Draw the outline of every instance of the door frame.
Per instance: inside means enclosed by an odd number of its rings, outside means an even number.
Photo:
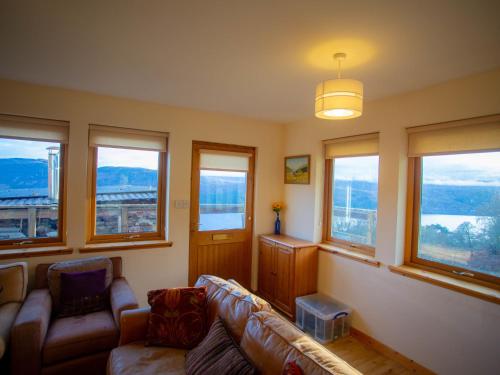
[[[189,263],[188,282],[191,287],[195,284],[197,277],[196,273],[197,269],[197,248],[196,238],[193,233],[197,233],[199,216],[199,206],[198,202],[199,196],[199,162],[201,149],[239,153],[246,153],[250,154],[247,178],[245,231],[250,250],[249,280],[244,280],[249,288],[251,284],[252,272],[254,218],[254,207],[255,163],[256,149],[255,147],[230,144],[215,143],[211,142],[192,140],[192,147],[191,180],[190,203],[189,242]]]

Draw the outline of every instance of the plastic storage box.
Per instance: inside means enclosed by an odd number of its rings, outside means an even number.
[[[349,335],[351,311],[349,307],[325,295],[317,293],[296,298],[296,324],[299,328],[312,336],[318,341],[323,344],[330,342],[342,337]]]

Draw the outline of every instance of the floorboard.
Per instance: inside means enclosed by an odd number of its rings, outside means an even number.
[[[326,345],[326,348],[347,362],[352,366],[365,375],[383,375],[387,374],[406,375],[413,374],[415,373],[391,359],[364,345],[353,337],[349,336]]]

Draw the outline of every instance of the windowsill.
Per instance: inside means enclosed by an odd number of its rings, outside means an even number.
[[[15,248],[0,250],[0,260],[9,259],[23,258],[36,257],[49,256],[69,254],[73,253],[73,249],[65,246],[49,246],[45,247],[19,248]]]
[[[426,282],[449,289],[472,296],[491,302],[498,304],[500,304],[500,291],[489,287],[453,278],[448,276],[406,265],[396,266],[389,265],[388,267],[390,271],[407,277]]]
[[[88,244],[84,247],[79,249],[79,253],[88,253],[99,252],[112,251],[135,250],[140,249],[159,248],[170,247],[174,245],[171,241],[161,240],[154,240],[152,241],[145,241],[123,242],[104,243]]]
[[[380,267],[380,262],[376,260],[371,256],[359,253],[345,249],[339,247],[326,244],[319,244],[318,246],[320,250],[322,250],[334,254],[353,260],[375,267]]]

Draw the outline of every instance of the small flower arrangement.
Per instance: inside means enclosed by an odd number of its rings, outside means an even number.
[[[272,205],[272,210],[277,213],[279,213],[283,208],[283,204],[279,202],[274,202]]]

